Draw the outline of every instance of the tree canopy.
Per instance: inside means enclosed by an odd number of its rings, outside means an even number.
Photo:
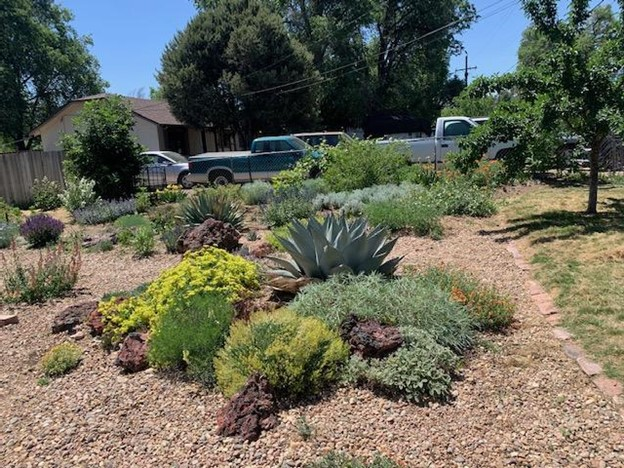
[[[79,36],[69,24],[72,18],[71,12],[49,0],[3,0],[0,5],[0,138],[18,143],[31,129],[43,121],[69,100],[91,94],[102,92],[107,84],[99,78],[99,63],[88,51],[91,41],[89,37]]]
[[[219,100],[219,107],[232,116],[232,98],[240,111],[245,97],[264,94],[255,92],[274,88],[270,94],[280,97],[293,94],[288,101],[300,110],[306,109],[309,114],[304,121],[311,122],[318,114],[320,126],[336,128],[361,125],[365,115],[380,112],[410,113],[421,118],[433,119],[439,111],[459,90],[448,77],[449,56],[461,48],[454,36],[469,26],[475,15],[475,10],[467,0],[457,0],[425,2],[414,0],[366,0],[355,2],[347,0],[256,0],[228,2],[224,0],[195,0],[201,12],[168,47],[163,57],[160,79],[163,89],[170,88],[165,94],[179,118],[195,125],[204,115],[197,109],[183,112],[182,88],[195,89],[197,73],[188,71],[187,81],[174,92],[174,69],[195,67],[202,70],[201,58],[187,53],[193,47],[187,42],[191,36],[200,36],[202,30],[211,30],[210,41],[224,40],[221,48],[211,46],[211,70],[224,70],[227,75],[241,68],[251,69],[253,80],[237,90],[231,84],[237,81],[213,76],[207,81],[227,83],[219,89],[229,94],[228,103]],[[270,32],[279,21],[285,25],[286,36],[291,40],[291,51],[277,47],[252,56],[260,60],[250,61],[251,56],[237,58],[227,52],[229,37],[239,24],[255,23],[256,33],[262,39],[261,28]],[[304,54],[309,56],[309,68],[289,70]],[[265,97],[261,105],[266,109],[279,108],[280,102]],[[226,25],[232,30],[223,31],[219,17],[227,12],[231,19]],[[256,11],[275,22],[258,22],[262,15],[253,16]],[[303,121],[289,119],[289,129]],[[272,122],[262,117],[259,122]]]
[[[612,133],[622,133],[624,118],[624,32],[622,18],[624,1],[620,0],[620,17],[614,20],[599,21],[600,27],[596,27],[596,9],[590,9],[588,0],[573,0],[566,18],[557,16],[557,2],[553,0],[523,0],[524,9],[533,22],[534,34],[543,38],[549,46],[542,49],[540,60],[533,60],[530,53],[525,54],[524,62],[517,72],[496,77],[477,79],[468,91],[474,98],[512,91],[516,99],[498,104],[487,124],[480,127],[462,142],[464,149],[455,162],[466,171],[473,166],[492,141],[516,139],[517,145],[508,162],[510,167],[521,168],[528,162],[552,158],[555,149],[567,135],[580,138],[581,144],[590,147],[590,180],[587,212],[596,214],[600,147],[605,137]],[[524,49],[528,50],[525,37]]]
[[[308,87],[299,90],[254,92],[279,86],[290,81],[307,82],[316,77],[311,55],[297,40],[289,36],[280,17],[259,1],[236,0],[219,2],[215,7],[201,11],[167,47],[162,58],[162,68],[158,76],[163,96],[168,100],[175,115],[182,120],[197,127],[212,125],[222,128],[230,127],[248,136],[260,131],[282,132],[286,129],[303,128],[315,121],[317,110],[316,88]],[[270,66],[278,57],[289,57],[277,66]]]

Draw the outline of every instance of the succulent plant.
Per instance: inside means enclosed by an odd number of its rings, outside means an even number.
[[[190,225],[199,225],[209,218],[228,223],[238,230],[243,229],[243,215],[240,203],[227,194],[214,191],[203,191],[198,194],[185,200],[181,205],[181,217],[185,224]]]
[[[281,268],[272,272],[273,277],[296,280],[304,277],[324,280],[333,275],[341,273],[361,274],[379,273],[392,276],[402,256],[384,262],[397,240],[388,240],[386,230],[380,227],[370,229],[365,219],[360,217],[349,223],[345,216],[336,217],[328,215],[322,223],[311,217],[306,224],[296,220],[289,226],[289,238],[275,236],[292,258],[292,261],[274,257],[270,258]]]

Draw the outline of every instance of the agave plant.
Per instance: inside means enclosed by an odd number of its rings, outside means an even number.
[[[349,223],[344,216],[329,216],[321,223],[312,217],[304,224],[296,220],[289,226],[290,238],[275,236],[292,258],[292,260],[286,260],[274,257],[270,257],[281,268],[272,272],[273,277],[295,280],[304,277],[324,280],[333,275],[341,273],[360,274],[380,273],[388,276],[393,274],[402,256],[384,261],[391,251],[397,240],[388,240],[386,230],[380,227],[370,229],[364,217]],[[278,281],[279,285],[284,281]]]
[[[211,218],[230,224],[237,230],[241,230],[243,226],[243,215],[240,202],[234,200],[226,194],[215,191],[203,191],[195,196],[188,198],[182,203],[180,208],[181,214],[180,218],[188,225],[198,225]]]

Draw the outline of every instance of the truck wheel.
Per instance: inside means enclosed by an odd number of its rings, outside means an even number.
[[[233,182],[232,176],[229,172],[225,171],[214,171],[209,174],[209,182],[214,185],[227,185]]]
[[[189,180],[189,175],[190,175],[189,171],[184,171],[179,174],[178,179],[178,185],[182,186],[185,189],[189,189],[193,187],[193,183]]]

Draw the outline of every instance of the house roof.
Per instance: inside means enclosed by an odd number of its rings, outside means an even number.
[[[133,113],[153,122],[160,125],[179,126],[185,125],[173,115],[167,102],[162,100],[153,100],[124,96],[121,97],[130,104]],[[70,101],[61,108],[51,117],[31,131],[31,135],[37,135],[39,129],[63,112],[64,109],[73,103],[89,101],[107,98],[114,95],[107,93],[101,93],[99,94],[87,96]]]

